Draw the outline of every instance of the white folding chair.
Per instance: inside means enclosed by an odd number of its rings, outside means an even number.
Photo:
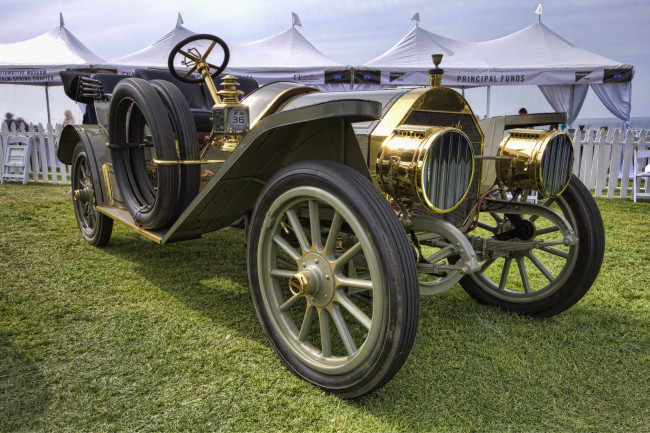
[[[635,203],[638,198],[650,198],[650,189],[648,185],[650,181],[650,171],[645,171],[646,167],[650,161],[650,149],[646,150],[639,150],[635,149],[633,154],[634,176],[633,181],[632,198]]]
[[[5,183],[6,180],[17,179],[22,180],[23,184],[28,184],[29,174],[31,170],[31,164],[30,162],[32,149],[35,141],[33,136],[9,136],[7,139],[7,145],[0,179],[0,183]]]

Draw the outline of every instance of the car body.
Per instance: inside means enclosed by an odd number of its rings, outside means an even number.
[[[420,296],[441,293],[459,283],[477,301],[518,313],[547,317],[569,308],[587,292],[598,274],[604,250],[604,234],[597,206],[580,181],[572,175],[574,146],[566,133],[538,127],[565,122],[565,114],[552,113],[490,118],[479,122],[466,100],[455,90],[439,86],[442,69],[431,70],[433,87],[334,92],[321,92],[312,87],[284,81],[241,92],[237,78],[229,75],[213,80],[224,67],[216,67],[205,58],[216,45],[228,49],[217,37],[198,35],[182,42],[170,52],[170,71],[157,71],[155,80],[98,75],[78,79],[77,91],[95,110],[96,124],[67,126],[62,132],[58,153],[60,160],[73,166],[73,204],[82,235],[89,244],[103,247],[109,240],[113,220],[120,221],[149,239],[161,244],[193,239],[235,223],[247,232],[249,282],[258,316],[271,345],[290,371],[319,387],[344,398],[354,398],[378,389],[395,375],[407,357],[415,337]],[[209,103],[195,105],[197,88]],[[175,60],[180,54],[187,69],[179,69]],[[135,71],[134,77],[152,75],[152,71]],[[200,126],[201,116],[208,119],[208,129]],[[205,50],[202,39],[212,44]]]

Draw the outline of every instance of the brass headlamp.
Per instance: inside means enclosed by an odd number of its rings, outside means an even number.
[[[499,146],[498,156],[509,157],[511,160],[500,160],[497,164],[497,174],[501,182],[512,188],[539,191],[544,197],[554,197],[562,193],[570,181],[573,165],[574,154],[573,143],[568,135],[561,131],[555,131],[532,129],[513,129]]]
[[[432,127],[410,125],[398,127],[382,144],[376,166],[378,183],[384,191],[397,199],[420,202],[432,211],[442,213],[450,212],[462,202],[469,190],[474,170],[474,155],[470,140],[461,130],[449,127]]]

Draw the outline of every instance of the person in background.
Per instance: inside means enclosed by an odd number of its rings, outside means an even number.
[[[65,110],[64,112],[65,118],[62,124],[62,127],[65,127],[66,125],[73,124],[75,123],[74,119],[70,110]]]
[[[528,113],[526,108],[522,107],[521,109],[520,107],[518,114],[521,115],[527,115]]]
[[[5,119],[4,119],[3,123],[6,124],[8,130],[11,130],[11,126],[15,123],[15,120],[13,118],[13,113],[9,112],[8,111],[5,115]]]
[[[17,131],[21,131],[28,132],[30,128],[29,129],[29,124],[19,117],[20,118],[17,118],[15,122],[16,124],[16,129]]]

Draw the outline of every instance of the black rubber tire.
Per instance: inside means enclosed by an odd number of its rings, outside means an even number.
[[[90,164],[85,148],[82,142],[78,142],[73,151],[71,180],[73,195],[73,203],[77,224],[84,240],[91,245],[98,247],[102,247],[108,244],[112,233],[113,221],[111,218],[97,211],[96,206],[96,200],[94,192],[94,186]],[[75,191],[83,191],[79,198],[75,198]]]
[[[419,312],[419,291],[415,260],[404,229],[392,208],[371,182],[349,167],[336,163],[324,161],[309,161],[295,164],[282,170],[270,179],[261,193],[253,214],[247,241],[249,278],[253,301],[259,318],[269,341],[287,368],[299,377],[326,391],[345,399],[358,397],[380,388],[397,373],[407,358],[416,335]],[[285,302],[282,292],[290,290],[279,281],[289,277],[275,277],[265,266],[269,260],[277,266],[305,266],[304,262],[319,263],[314,257],[320,257],[330,265],[333,258],[323,247],[322,256],[316,253],[316,242],[327,244],[325,240],[311,240],[313,248],[294,264],[280,258],[286,251],[276,245],[275,239],[287,232],[280,222],[287,219],[285,210],[297,208],[311,201],[319,206],[318,215],[325,215],[325,210],[335,210],[341,213],[344,223],[336,230],[337,242],[339,237],[358,242],[371,283],[372,288],[356,289],[340,281],[343,272],[362,278],[355,269],[359,259],[348,259],[340,272],[330,268],[321,280],[323,289],[312,296],[305,296],[282,313],[275,302]],[[360,299],[362,290],[368,290],[365,308],[371,308],[371,322],[360,339],[359,346],[346,347],[343,354],[335,353],[330,335],[323,337],[323,314],[325,323],[338,320],[332,311],[338,310],[340,320],[347,307],[340,302]],[[301,322],[303,307],[305,323],[312,308],[320,325],[314,325],[312,318],[309,327],[319,327],[312,336],[310,330],[302,337],[291,331],[283,333],[284,323]],[[361,327],[352,319],[343,319],[348,334],[342,333],[337,323],[338,336],[351,335]],[[300,223],[304,235],[309,236],[312,218]],[[327,239],[330,228],[328,220],[319,231]],[[315,302],[329,302],[318,307]],[[313,346],[308,337],[318,341]],[[328,301],[327,289],[332,292]],[[329,339],[329,346],[322,341]],[[271,235],[275,241],[268,242]]]
[[[220,73],[224,71],[229,62],[230,55],[228,46],[223,40],[216,36],[209,34],[196,34],[181,41],[175,46],[172,49],[168,57],[168,67],[172,75],[179,80],[188,83],[200,83],[204,81],[203,77],[198,78],[186,77],[178,73],[175,68],[174,61],[176,55],[182,47],[191,42],[201,40],[207,40],[215,42],[221,47],[224,53],[224,58],[221,64],[211,73],[211,77],[214,79],[218,77]],[[204,56],[205,56],[205,53],[200,53]]]
[[[548,296],[542,296],[538,299],[533,296],[518,298],[514,296],[500,295],[494,282],[490,280],[481,272],[468,275],[462,278],[460,283],[467,293],[479,302],[513,312],[539,317],[550,317],[567,309],[579,301],[592,286],[600,270],[604,254],[605,242],[604,228],[599,209],[589,191],[577,177],[573,176],[568,186],[561,196],[556,198],[556,202],[578,237],[577,243],[568,249],[569,256],[562,270],[556,275],[557,287],[552,287],[552,283],[537,290],[551,289]]]
[[[161,80],[154,80],[149,83],[156,89],[164,104],[175,135],[178,143],[177,158],[183,161],[197,161],[200,157],[197,134],[189,105],[182,93],[176,86],[169,82]],[[178,194],[179,198],[178,205],[174,216],[174,220],[183,212],[199,192],[201,166],[197,164],[181,164],[179,170],[180,181]]]
[[[143,142],[147,126],[152,138],[156,158],[160,160],[177,160],[173,130],[163,102],[155,88],[145,80],[135,78],[123,79],[116,87],[112,96],[109,114],[109,138],[111,145],[111,156],[117,184],[127,208],[139,226],[146,229],[156,229],[168,225],[175,215],[179,200],[179,170],[177,165],[160,165],[156,167],[156,181],[154,186],[146,167],[146,156],[143,148],[134,146]]]

